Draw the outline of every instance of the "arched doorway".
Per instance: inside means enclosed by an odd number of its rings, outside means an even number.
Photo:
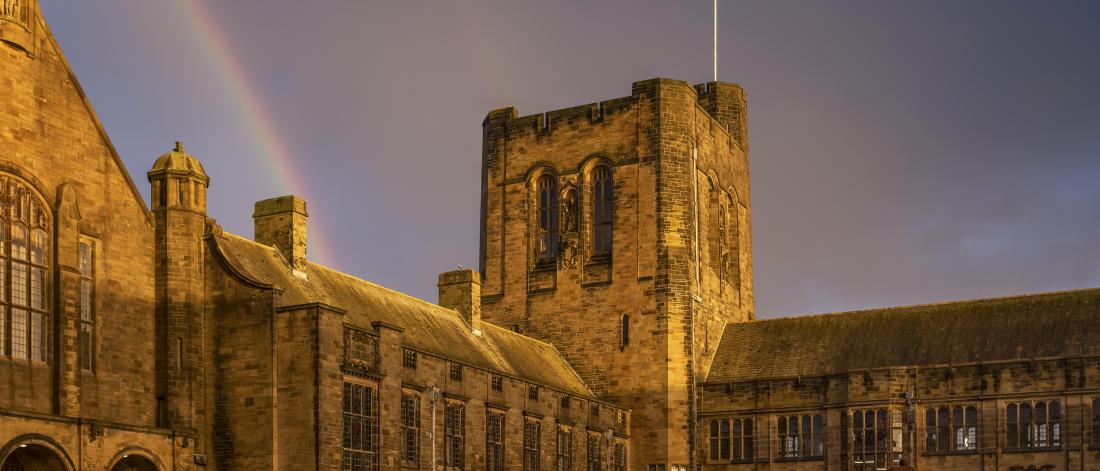
[[[60,457],[52,450],[44,446],[35,444],[24,444],[17,447],[9,454],[0,467],[0,471],[65,471],[68,469]]]
[[[145,457],[138,455],[126,455],[111,468],[111,471],[159,471],[155,464]]]

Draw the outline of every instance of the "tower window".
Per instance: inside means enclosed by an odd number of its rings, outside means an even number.
[[[605,166],[598,166],[593,173],[592,189],[593,213],[593,250],[596,255],[605,255],[610,253],[612,248],[612,241],[613,185],[611,170]]]
[[[0,354],[7,352],[12,358],[43,362],[48,361],[48,274],[49,222],[45,206],[28,186],[10,176],[0,174]]]
[[[557,241],[556,236],[557,232],[558,206],[557,181],[555,176],[546,173],[538,179],[537,187],[538,191],[538,238],[537,253],[539,260],[551,260],[557,255]]]

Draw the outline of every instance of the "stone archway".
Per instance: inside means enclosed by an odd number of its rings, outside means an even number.
[[[65,471],[69,469],[63,460],[54,450],[38,444],[23,444],[13,449],[0,466],[0,471]]]
[[[158,467],[146,457],[139,455],[126,455],[111,468],[111,471],[159,471]]]

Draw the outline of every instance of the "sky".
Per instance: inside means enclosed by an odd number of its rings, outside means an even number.
[[[308,200],[310,259],[434,302],[438,272],[478,265],[481,122],[488,110],[513,105],[524,115],[629,95],[631,82],[662,76],[697,83],[711,80],[711,1],[365,0],[41,0],[45,17],[139,188],[148,196],[144,172],[179,139],[210,174],[209,213],[227,230],[251,237],[251,208],[257,200],[294,192]],[[1100,1],[745,1],[719,0],[719,80],[739,83],[748,91],[754,271],[758,317],[764,318],[1100,286]]]

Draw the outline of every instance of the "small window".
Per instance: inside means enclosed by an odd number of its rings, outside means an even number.
[[[600,405],[597,403],[592,403],[590,407],[590,415],[594,418],[598,418],[600,414]]]
[[[620,349],[622,350],[629,346],[630,342],[630,314],[624,314],[621,318],[621,327],[620,331],[621,335],[620,340],[621,340]]]
[[[403,366],[405,369],[416,370],[417,366],[417,352],[409,349],[403,349]]]
[[[537,401],[539,398],[539,390],[538,386],[531,385],[528,389],[528,396],[529,400],[533,400]]]
[[[560,400],[560,405],[562,409],[569,409],[571,405],[571,397],[567,395],[563,395]]]
[[[501,392],[503,389],[503,378],[501,375],[497,375],[493,374],[491,380],[491,387],[493,391]]]
[[[461,364],[452,363],[450,367],[450,379],[454,381],[463,381],[463,368]]]

